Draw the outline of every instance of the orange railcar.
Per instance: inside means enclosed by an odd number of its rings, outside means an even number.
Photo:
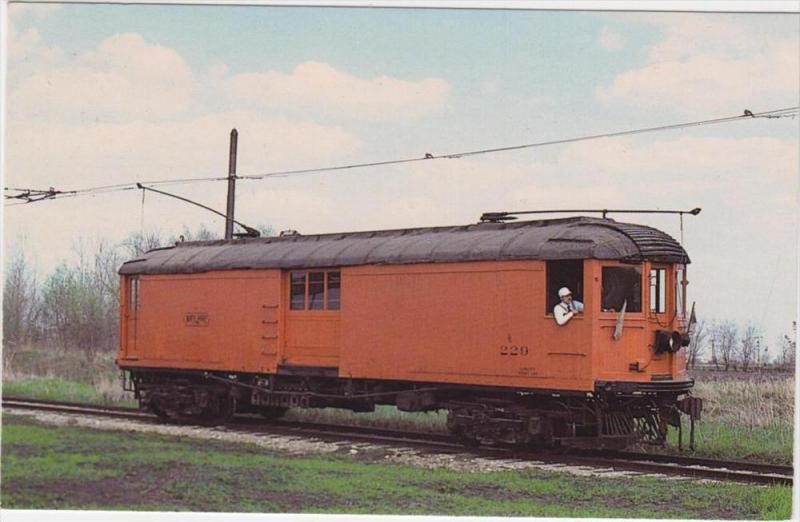
[[[680,411],[697,414],[699,402],[688,395],[693,381],[687,376],[683,345],[687,342],[685,300],[686,251],[668,235],[651,228],[604,219],[574,218],[513,223],[484,223],[465,226],[189,243],[152,251],[122,265],[120,350],[117,361],[143,406],[165,416],[188,415],[219,421],[238,411],[256,411],[275,417],[290,407],[345,407],[365,412],[384,402],[409,411],[448,409],[451,430],[477,441],[626,443],[637,436],[663,442],[667,424],[680,425]],[[585,309],[561,327],[553,319],[558,289],[567,285]]]

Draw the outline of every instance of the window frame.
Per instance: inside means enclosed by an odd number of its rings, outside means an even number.
[[[287,275],[288,279],[288,311],[294,313],[302,313],[311,312],[315,313],[338,312],[341,310],[341,290],[342,284],[341,269],[318,269],[290,270]],[[293,281],[297,275],[303,275],[303,308],[293,308],[294,289],[300,286]],[[332,302],[329,297],[330,283],[330,274],[338,274],[338,288],[339,292],[336,301],[336,307],[331,307]],[[311,308],[311,286],[322,284],[322,293],[313,295],[321,295],[320,301],[322,306],[321,308]],[[322,281],[314,281],[312,284],[312,274],[322,274]]]
[[[544,273],[545,311],[545,317],[553,317],[553,308],[561,302],[557,295],[558,289],[565,285],[569,287],[573,294],[573,299],[581,302],[585,304],[585,297],[587,293],[585,282],[587,268],[586,259],[566,259],[546,260]],[[552,280],[554,269],[559,264],[573,264],[579,274],[576,284],[563,282],[563,284]]]
[[[635,263],[611,262],[605,261],[599,264],[597,275],[599,282],[599,296],[598,302],[594,305],[601,315],[607,317],[616,317],[620,311],[613,310],[607,311],[603,309],[603,270],[606,268],[631,268],[638,269],[640,277],[639,279],[640,291],[640,311],[633,311],[626,309],[626,316],[632,315],[638,317],[643,317],[646,306],[649,306],[649,302],[645,302],[645,289],[648,283],[647,279],[649,272],[647,271],[645,263]]]
[[[134,314],[140,309],[141,303],[141,285],[140,278],[137,274],[136,276],[131,276],[128,281],[128,311],[130,314]]]
[[[648,313],[660,315],[666,314],[670,310],[669,295],[669,272],[668,267],[659,265],[650,265],[650,273],[648,281]],[[655,271],[656,277],[656,284],[653,283],[653,277]],[[656,307],[653,308],[654,298]],[[659,278],[659,273],[662,276]],[[659,303],[661,309],[659,310]]]
[[[301,272],[295,271],[291,271],[288,278],[289,294],[289,304],[288,309],[291,311],[304,311],[307,305],[308,283],[308,272],[306,271]],[[301,295],[302,299],[302,305],[299,309],[294,307],[295,297],[295,288],[297,288],[302,286],[302,291]],[[295,283],[295,276],[301,274],[302,274],[302,283]]]

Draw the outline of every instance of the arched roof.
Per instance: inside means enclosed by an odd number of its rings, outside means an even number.
[[[596,259],[635,262],[646,260],[661,262],[689,262],[688,256],[680,244],[667,234],[651,227],[617,222],[610,219],[578,217],[573,218],[504,223],[482,223],[468,225],[312,235],[298,235],[224,241],[184,242],[171,247],[156,249],[121,265],[120,274],[156,274],[193,273],[222,270],[279,268],[284,269],[315,268],[380,264],[399,264],[518,260]]]

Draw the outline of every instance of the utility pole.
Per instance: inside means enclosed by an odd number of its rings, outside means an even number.
[[[226,215],[225,240],[233,240],[233,235],[234,216],[235,194],[236,168],[238,135],[238,131],[234,128],[230,134],[229,165]]]

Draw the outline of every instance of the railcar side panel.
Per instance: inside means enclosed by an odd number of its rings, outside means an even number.
[[[126,326],[119,359],[120,366],[127,366],[267,372],[276,371],[281,341],[281,274],[279,270],[213,272],[198,274],[137,276],[122,278],[126,297],[122,313]]]
[[[545,263],[540,261],[520,261],[413,265],[389,265],[353,267],[343,271],[340,375],[344,377],[473,384],[478,385],[589,391],[593,388],[590,317],[575,317],[567,327],[558,327],[545,309]]]
[[[340,338],[340,320],[338,312],[316,311],[309,311],[299,312],[289,311],[286,315],[286,340],[284,352],[280,362],[287,365],[306,366],[338,367],[339,362]]]

